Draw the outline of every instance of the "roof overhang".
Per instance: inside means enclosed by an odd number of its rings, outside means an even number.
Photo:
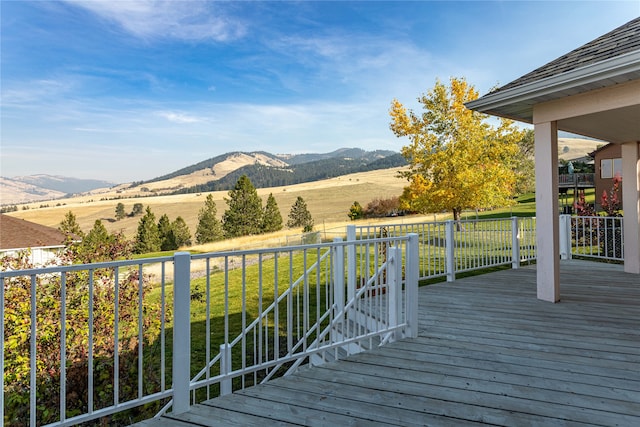
[[[528,123],[533,123],[534,105],[569,97],[613,86],[640,79],[640,51],[634,51],[557,75],[502,90],[497,90],[466,104],[467,108],[484,113]],[[640,105],[635,105],[593,117],[569,119],[558,122],[558,129],[613,142],[620,142],[640,139]],[[625,135],[612,138],[607,133],[603,133],[603,126],[597,126],[595,119],[601,124],[605,120],[612,129],[619,125],[627,128]]]

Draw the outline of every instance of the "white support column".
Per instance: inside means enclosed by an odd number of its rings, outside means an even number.
[[[560,297],[559,262],[559,216],[558,193],[558,161],[557,122],[550,122],[536,123],[534,127],[535,135],[535,166],[536,188],[537,245],[537,297],[542,300],[553,302],[559,301]]]
[[[621,145],[622,163],[622,191],[623,195],[624,229],[624,271],[629,273],[640,274],[640,144],[637,142],[626,143]]]
[[[190,368],[191,364],[190,353],[191,343],[190,324],[190,263],[191,257],[189,252],[175,252],[174,257],[174,287],[173,316],[174,320],[173,339],[173,366],[172,370],[173,382],[173,405],[172,412],[176,414],[188,411],[190,407],[189,393],[189,385],[191,376]]]

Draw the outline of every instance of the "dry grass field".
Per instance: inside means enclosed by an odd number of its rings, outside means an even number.
[[[115,222],[115,208],[118,203],[124,203],[126,213],[132,210],[134,203],[142,203],[145,207],[149,206],[157,219],[165,213],[172,220],[181,215],[194,235],[196,229],[199,210],[203,207],[206,196],[212,194],[218,210],[218,217],[222,216],[227,207],[224,198],[228,196],[227,190],[217,192],[167,196],[139,197],[104,200],[98,200],[108,196],[104,194],[78,197],[46,202],[38,202],[27,205],[30,209],[10,213],[10,215],[52,227],[57,227],[68,211],[72,211],[76,217],[81,228],[85,231],[91,230],[96,219],[100,219],[109,231],[122,230],[129,239],[135,235],[140,217],[127,218]],[[353,174],[325,180],[288,186],[258,189],[264,205],[270,192],[274,194],[285,223],[291,207],[298,196],[303,197],[314,219],[316,230],[330,232],[335,228],[343,228],[349,222],[347,214],[353,202],[358,201],[363,207],[376,198],[387,198],[400,195],[406,181],[396,177],[398,168]],[[299,233],[299,230],[286,230],[269,238],[282,239],[284,235]],[[47,203],[50,207],[38,207]]]
[[[558,150],[559,158],[566,161],[588,157],[589,153],[595,151],[599,146],[606,145],[604,142],[579,138],[559,138],[558,143]]]

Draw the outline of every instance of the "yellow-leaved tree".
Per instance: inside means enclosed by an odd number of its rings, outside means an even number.
[[[481,209],[511,205],[516,182],[515,157],[518,152],[518,141],[522,140],[524,133],[515,126],[512,121],[502,119],[495,125],[490,124],[486,115],[467,109],[463,104],[478,97],[477,91],[462,78],[451,78],[449,87],[438,80],[433,88],[417,99],[425,110],[420,116],[407,109],[397,100],[392,101],[390,113],[392,119],[390,127],[397,137],[409,137],[410,144],[402,148],[401,153],[408,161],[409,169],[399,174],[409,182],[401,197],[401,208],[422,213],[449,211],[453,213],[454,219],[459,220],[462,209]]]

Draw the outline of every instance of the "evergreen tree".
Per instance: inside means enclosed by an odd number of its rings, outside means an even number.
[[[128,258],[131,252],[131,242],[127,240],[122,232],[110,234],[100,220],[96,220],[93,227],[84,237],[80,242],[68,244],[69,254],[74,262],[87,263],[113,261],[123,257]]]
[[[109,233],[105,227],[99,219],[94,222],[94,227],[90,230],[82,240],[83,244],[93,247],[99,246],[101,242],[105,242],[109,240]]]
[[[115,216],[116,220],[120,220],[126,217],[125,208],[124,204],[120,202],[120,203],[117,204],[115,211]]]
[[[267,200],[263,215],[263,219],[262,232],[267,233],[281,230],[283,227],[283,219],[274,196],[270,193]]]
[[[223,216],[223,228],[227,237],[234,237],[257,234],[260,234],[263,222],[263,217],[262,202],[249,178],[245,175],[242,175],[237,182],[233,190],[229,190],[229,198],[224,200],[227,202],[228,207]]]
[[[217,210],[216,205],[211,194],[209,194],[206,198],[204,207],[199,212],[198,219],[198,223],[195,236],[198,244],[207,243],[223,239],[223,232],[221,223],[217,218]]]
[[[308,210],[307,205],[303,198],[300,196],[298,196],[295,203],[292,206],[289,215],[289,219],[286,225],[291,228],[299,227],[303,227],[303,232],[309,232],[313,230],[313,226],[314,222],[312,216]]]
[[[147,206],[145,214],[139,221],[134,248],[134,252],[140,254],[159,251],[161,247],[161,243],[157,225],[155,221],[155,216],[152,212],[149,206]]]
[[[64,218],[59,225],[58,229],[65,234],[66,234],[68,239],[74,239],[74,236],[79,237],[83,237],[84,233],[82,232],[75,216],[72,211],[68,211]]]
[[[160,250],[165,251],[174,250],[178,248],[175,242],[172,225],[167,215],[163,214],[160,218],[158,222],[158,233],[160,241]]]
[[[178,216],[172,224],[172,228],[173,238],[177,249],[181,247],[191,245],[191,235],[188,227],[186,223],[182,217]]]

